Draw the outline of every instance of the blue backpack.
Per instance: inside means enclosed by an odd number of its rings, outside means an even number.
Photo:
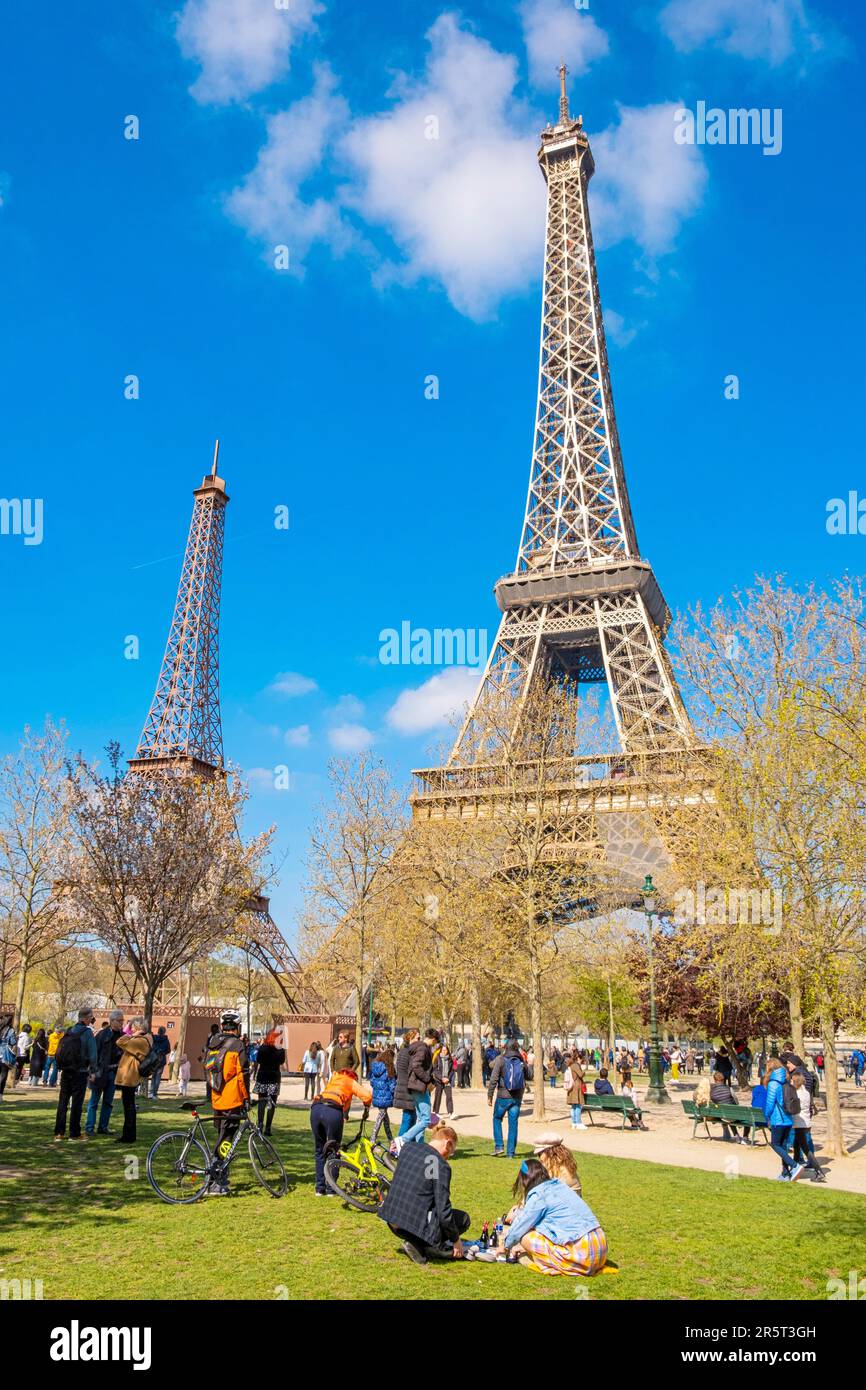
[[[502,1083],[507,1090],[514,1091],[523,1089],[525,1084],[525,1069],[523,1059],[519,1056],[506,1056],[504,1060],[501,1079]]]

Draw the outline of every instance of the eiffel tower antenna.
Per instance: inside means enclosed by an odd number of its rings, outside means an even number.
[[[566,78],[568,70],[564,62],[562,62],[559,68],[560,84],[560,124],[568,124],[570,120],[566,82]]]
[[[219,695],[219,624],[225,513],[229,500],[224,480],[217,475],[219,444],[216,440],[211,472],[193,492],[194,505],[171,625],[156,689],[130,769],[137,775],[157,776],[180,772],[211,779],[223,775],[223,747]],[[243,948],[271,972],[280,987],[291,1012],[299,1012],[294,996],[301,982],[300,966],[270,915],[267,897],[251,897],[244,921],[244,934],[230,943]],[[322,1002],[308,992],[307,1003],[319,1008]],[[178,993],[180,986],[176,980],[171,987]]]
[[[560,66],[560,121],[542,133],[538,159],[547,187],[547,214],[537,411],[527,500],[515,570],[498,581],[494,591],[502,617],[484,674],[446,768],[418,771],[413,810],[417,817],[477,814],[471,807],[495,779],[495,753],[486,711],[505,705],[518,723],[532,688],[561,682],[577,700],[581,687],[593,682],[606,685],[622,753],[608,756],[609,777],[599,779],[599,793],[610,797],[611,781],[629,767],[628,757],[692,748],[696,742],[662,642],[671,618],[651,565],[640,554],[624,473],[616,421],[588,203],[588,187],[595,165],[582,121],[569,118],[565,63]]]

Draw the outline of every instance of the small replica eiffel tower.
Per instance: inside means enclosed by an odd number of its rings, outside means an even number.
[[[224,481],[217,473],[219,444],[216,440],[212,470],[194,492],[194,506],[171,625],[156,689],[130,769],[137,775],[159,776],[174,771],[210,778],[222,775],[224,765],[219,695],[219,619],[225,514],[229,499]],[[244,948],[274,976],[292,1013],[299,1012],[296,998],[302,986],[300,965],[271,918],[267,897],[252,898],[243,922],[249,931],[229,943]],[[180,989],[179,981],[168,982],[161,1003],[174,1004]],[[305,1006],[319,1009],[322,1001],[306,992]]]
[[[695,740],[663,643],[671,617],[650,564],[640,556],[625,479],[616,424],[588,203],[588,187],[595,165],[581,117],[570,117],[564,65],[560,67],[560,119],[542,133],[538,160],[547,185],[547,215],[537,415],[527,503],[515,570],[498,581],[494,592],[502,617],[486,669],[446,767],[419,771],[412,809],[417,818],[481,814],[476,805],[495,784],[488,711],[502,701],[518,721],[534,688],[558,680],[577,698],[582,684],[605,682],[622,752],[593,761],[605,763],[583,800],[584,837],[606,844],[607,855],[635,875],[660,867],[666,856],[650,818],[640,812],[634,788],[626,788],[631,754],[646,757],[694,747]],[[589,766],[575,768],[575,788],[588,783]]]

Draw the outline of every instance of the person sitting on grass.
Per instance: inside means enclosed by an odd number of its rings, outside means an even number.
[[[713,1080],[710,1089],[710,1104],[717,1106],[722,1105],[738,1105],[738,1100],[722,1071],[716,1070],[713,1074]],[[743,1142],[736,1125],[729,1125],[723,1121],[722,1126],[724,1140],[732,1139],[737,1142]]]
[[[425,1266],[430,1258],[451,1259],[465,1258],[461,1237],[471,1224],[468,1213],[452,1207],[450,1191],[452,1171],[448,1161],[457,1149],[457,1134],[451,1127],[440,1123],[432,1132],[428,1141],[407,1144],[403,1148],[387,1194],[377,1214],[403,1243],[403,1251],[417,1264]]]
[[[550,1177],[557,1179],[580,1196],[582,1192],[581,1182],[577,1172],[573,1154],[564,1144],[559,1134],[552,1130],[541,1133],[533,1147],[534,1155],[540,1160]],[[513,1208],[507,1219],[510,1223],[518,1208]]]
[[[530,1157],[522,1163],[513,1189],[519,1203],[504,1239],[506,1254],[540,1273],[588,1277],[599,1272],[607,1260],[607,1240],[600,1223],[583,1198],[561,1181],[550,1176],[542,1162]]]

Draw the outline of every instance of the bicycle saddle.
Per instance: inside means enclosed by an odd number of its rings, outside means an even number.
[[[181,1104],[180,1108],[185,1111],[199,1110],[201,1103],[192,1101],[186,1101]]]

